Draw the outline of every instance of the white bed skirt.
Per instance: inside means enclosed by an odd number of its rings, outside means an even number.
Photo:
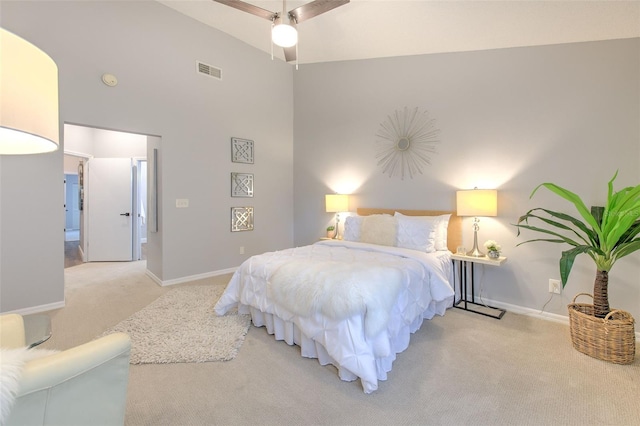
[[[364,366],[362,371],[351,371],[332,358],[322,344],[308,337],[291,321],[284,320],[275,315],[263,312],[255,308],[240,304],[237,311],[242,314],[250,314],[254,325],[258,327],[265,327],[267,332],[277,340],[281,340],[290,345],[298,345],[301,349],[301,356],[309,358],[316,358],[321,365],[333,365],[337,368],[340,379],[344,381],[353,381],[360,378],[364,393],[370,393],[378,389],[378,380],[386,380],[388,372],[392,370],[392,365],[396,358],[396,354],[406,350],[409,344],[411,334],[419,329],[424,319],[431,319],[435,314],[443,315],[447,308],[451,306],[452,298],[436,304],[435,309],[426,311],[423,316],[417,318],[413,323],[403,326],[392,336],[387,333],[381,333],[379,340],[384,338],[385,342],[373,343],[373,347],[381,347],[384,354],[374,353],[374,365]],[[375,368],[375,378],[366,372]]]

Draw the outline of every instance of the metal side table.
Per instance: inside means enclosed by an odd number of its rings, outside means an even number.
[[[454,307],[486,316],[498,319],[502,318],[506,310],[474,302],[475,301],[474,265],[479,264],[494,266],[500,266],[508,259],[505,257],[501,257],[494,259],[487,257],[475,257],[462,254],[453,254],[452,259],[454,266],[454,279],[459,276],[460,299],[454,302]],[[459,274],[455,274],[456,261],[458,264],[458,270]]]

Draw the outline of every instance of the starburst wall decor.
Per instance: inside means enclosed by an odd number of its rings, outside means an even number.
[[[382,123],[376,135],[376,141],[378,165],[382,167],[382,172],[390,176],[388,177],[399,176],[403,181],[406,173],[411,179],[418,173],[422,174],[424,165],[431,165],[431,155],[437,152],[435,148],[439,142],[438,137],[441,131],[435,127],[435,119],[431,118],[427,111],[421,112],[417,107],[412,110],[406,107],[402,110],[397,110]]]

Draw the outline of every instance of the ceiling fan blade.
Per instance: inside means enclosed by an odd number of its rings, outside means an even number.
[[[259,7],[252,4],[248,3],[238,0],[212,0],[214,1],[237,9],[271,21],[275,18],[276,13],[270,11]]]
[[[343,5],[349,3],[350,0],[316,0],[303,5],[290,11],[289,14],[294,17],[297,23],[300,23],[304,21]],[[220,0],[213,0],[218,1]]]
[[[296,61],[296,47],[295,45],[287,48],[283,48],[286,62]]]

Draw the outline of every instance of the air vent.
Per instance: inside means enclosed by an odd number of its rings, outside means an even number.
[[[196,63],[196,70],[198,73],[206,75],[217,79],[221,79],[221,69],[215,67],[198,61]]]

